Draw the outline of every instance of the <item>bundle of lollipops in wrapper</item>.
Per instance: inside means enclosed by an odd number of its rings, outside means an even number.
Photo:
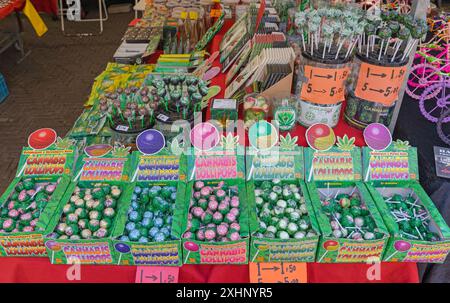
[[[131,86],[124,89],[120,88],[113,93],[108,93],[99,101],[100,109],[107,117],[111,126],[115,128],[119,125],[127,125],[129,130],[139,130],[150,128],[155,124],[155,112],[172,112],[178,114],[180,118],[186,119],[192,112],[201,110],[201,101],[208,93],[208,88],[207,83],[193,76],[179,75],[164,76],[156,77],[150,74],[145,81],[142,87]]]
[[[359,44],[359,51],[360,55],[383,62],[398,62],[402,63],[416,47],[419,41],[427,34],[428,28],[426,21],[415,19],[409,15],[404,15],[394,11],[383,11],[380,16],[374,16],[367,20],[361,42]]]
[[[135,86],[131,86],[124,89],[120,88],[115,91],[116,92],[106,94],[99,102],[101,111],[106,115],[111,127],[115,128],[119,125],[126,125],[130,128],[127,130],[136,130],[148,128],[154,125],[154,113],[158,105],[159,99],[156,89],[152,88],[144,87],[139,88]]]
[[[324,7],[317,9],[312,9],[305,11],[301,11],[296,13],[295,23],[302,38],[302,42],[303,52],[315,58],[342,60],[349,58],[363,32],[366,22],[364,12],[359,8],[352,6],[337,6],[335,7]]]
[[[175,113],[180,115],[180,118],[186,119],[191,114],[196,111],[200,111],[203,98],[207,95],[209,89],[206,82],[193,76],[181,74],[177,75],[164,76],[157,78],[151,75],[146,79],[147,84],[155,88],[158,99],[158,111]]]

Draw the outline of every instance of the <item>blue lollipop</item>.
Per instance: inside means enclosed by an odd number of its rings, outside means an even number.
[[[114,245],[115,250],[120,253],[119,258],[117,265],[120,265],[121,259],[122,258],[122,254],[130,252],[131,249],[130,246],[124,243],[119,242]]]

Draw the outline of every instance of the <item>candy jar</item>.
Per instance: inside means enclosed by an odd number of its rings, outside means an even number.
[[[279,127],[280,131],[288,131],[292,129],[295,125],[296,121],[296,106],[295,108],[296,100],[296,96],[292,96],[289,98],[276,99],[273,101],[274,111],[273,116],[273,120],[277,122]]]
[[[245,128],[248,129],[256,122],[262,120],[266,120],[269,116],[269,112],[270,108],[269,103],[267,99],[255,93],[244,96],[244,116]]]

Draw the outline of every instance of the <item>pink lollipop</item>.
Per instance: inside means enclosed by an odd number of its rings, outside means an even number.
[[[199,247],[197,243],[190,241],[188,241],[183,244],[185,245],[183,245],[186,250],[188,250],[188,253],[185,259],[184,263],[186,263],[190,254],[190,252],[197,252],[199,249]]]
[[[385,261],[391,260],[390,259],[399,252],[407,252],[411,248],[411,244],[408,242],[401,240],[399,240],[394,243],[394,247],[396,251],[387,258],[386,257]]]
[[[219,142],[219,132],[216,127],[212,124],[208,122],[203,122],[205,123],[200,123],[194,126],[195,127],[191,130],[190,137],[193,146],[198,149],[204,151],[209,150],[215,147]]]
[[[385,125],[378,123],[372,123],[365,128],[363,134],[366,143],[372,150],[380,151],[384,150],[389,147],[392,142],[392,138],[391,134],[389,130]]]

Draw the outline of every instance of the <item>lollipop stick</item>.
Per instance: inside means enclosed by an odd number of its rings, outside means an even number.
[[[306,53],[306,48],[304,34],[302,30],[301,38],[302,36],[302,41],[303,49]]]
[[[193,180],[196,168],[195,164],[193,169],[189,180]]]
[[[383,38],[380,48],[380,53],[379,51],[378,61],[380,61],[381,57],[384,44],[384,40]]]
[[[370,164],[367,170],[365,178],[365,182],[367,182],[369,178],[369,177],[371,166]]]
[[[325,57],[325,53],[327,48],[327,44],[325,39],[324,41],[323,52],[322,56],[323,60]]]
[[[254,262],[259,253],[259,248],[256,253],[251,262]]]
[[[82,173],[83,170],[80,170],[80,171],[75,178],[74,181],[77,181],[80,177]]]
[[[17,176],[18,177],[20,177],[24,171],[27,165],[26,163],[25,163],[20,171]]]
[[[121,260],[122,256],[122,252],[121,254],[120,252],[119,257],[117,265],[120,265]]]
[[[398,251],[396,251],[387,258],[384,260],[386,261],[390,260],[392,257],[398,253]]]
[[[252,162],[251,168],[249,174],[247,178],[247,182],[248,181],[251,179],[253,172],[254,166]]]
[[[321,257],[318,262],[320,263],[326,255],[328,251],[326,251]]]
[[[311,168],[309,173],[308,182],[312,181],[311,180],[313,175],[313,165],[312,163]]]
[[[54,251],[52,251],[51,265],[52,264],[54,263]]]
[[[339,44],[338,49],[336,54],[335,59],[337,59],[340,53],[340,52],[345,40],[343,41]]]
[[[137,168],[132,178],[131,182],[134,182],[136,179],[139,169],[140,168]]]
[[[189,256],[190,255],[190,251],[188,251],[188,253],[185,259],[184,264],[186,264]]]
[[[394,61],[397,54],[400,48],[403,43],[403,40],[399,40],[401,41],[398,41],[395,51],[391,60],[392,63]]]

